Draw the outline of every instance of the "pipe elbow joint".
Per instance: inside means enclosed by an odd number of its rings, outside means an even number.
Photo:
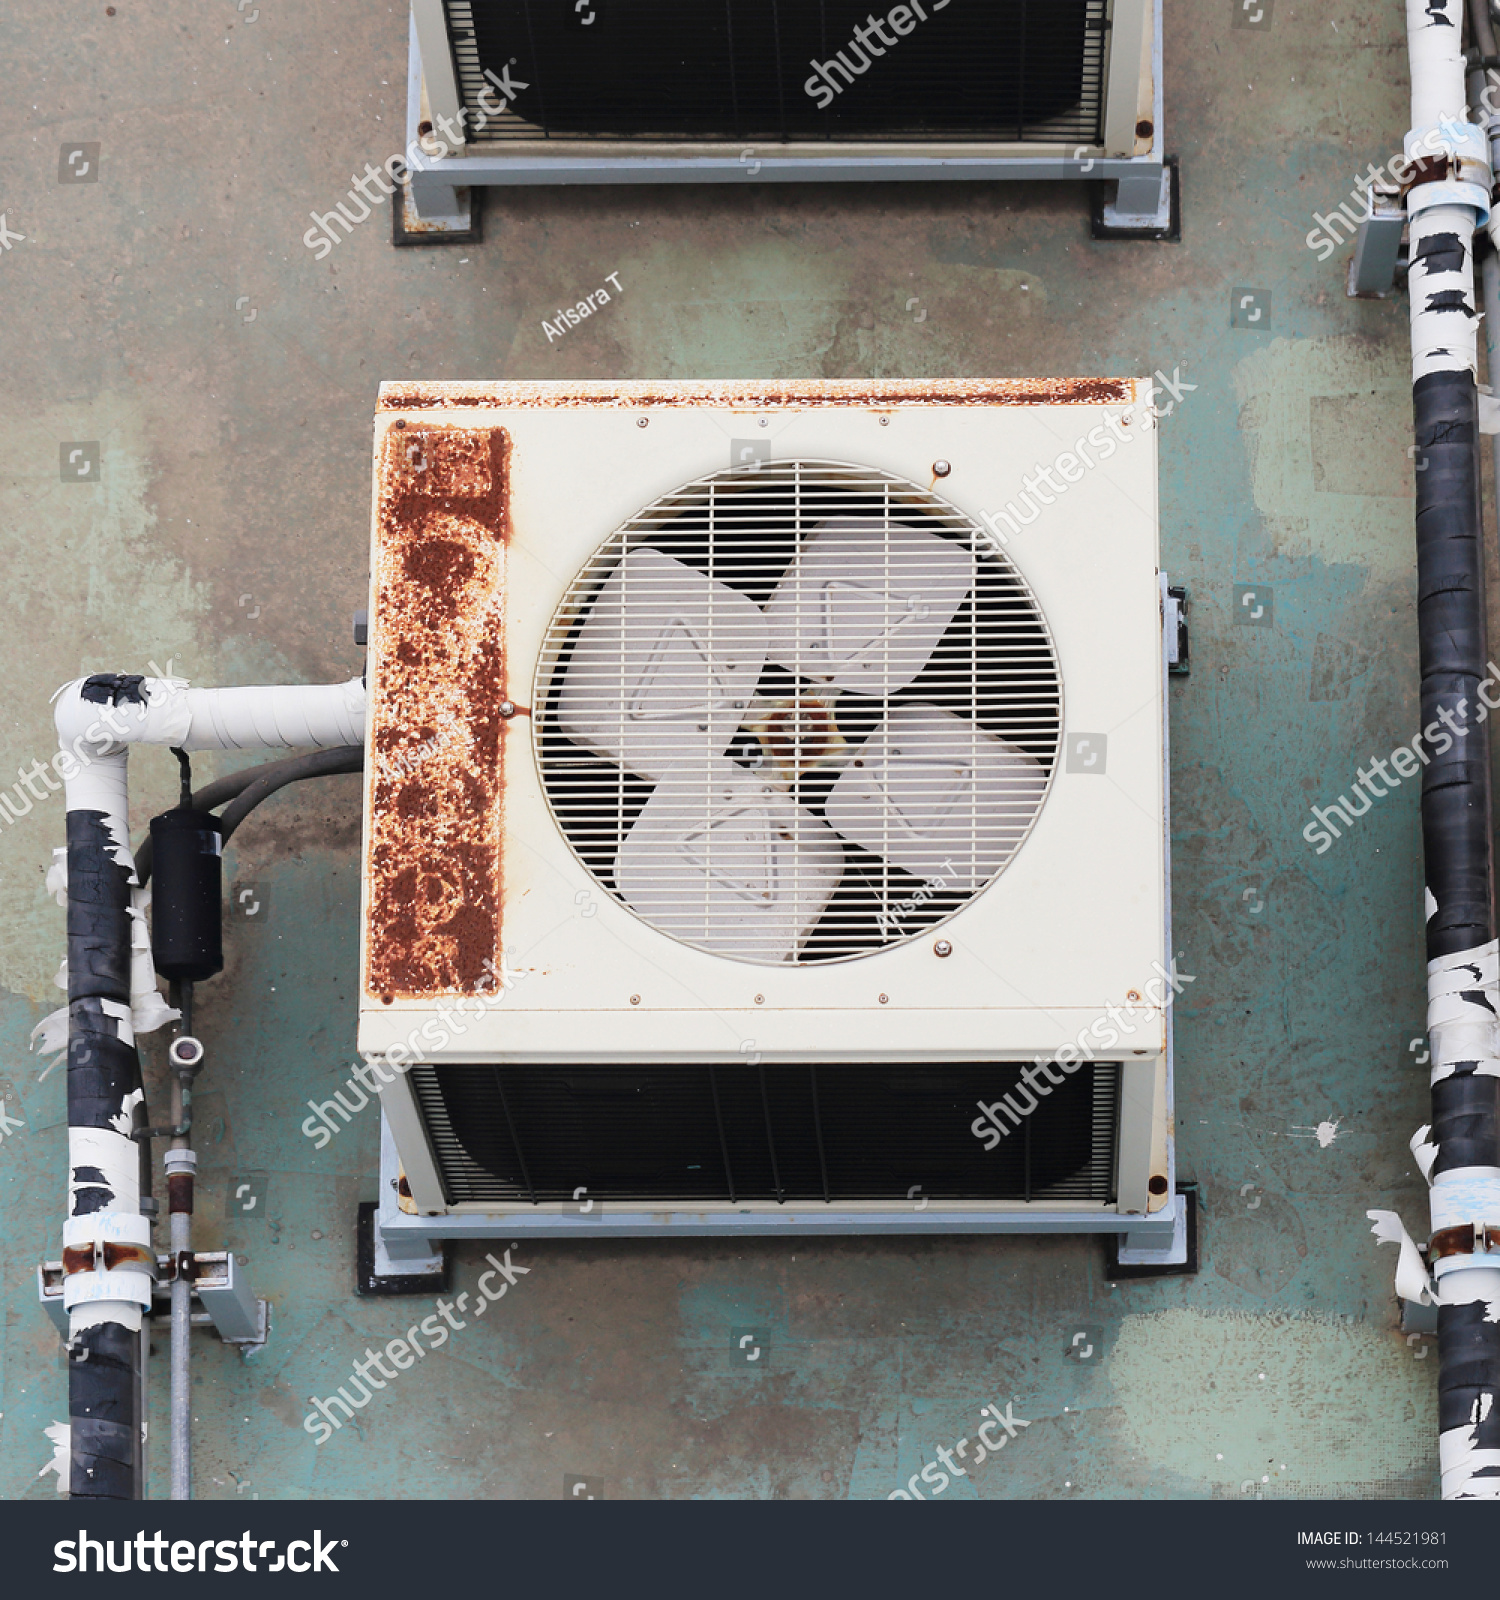
[[[65,684],[55,695],[54,722],[62,748],[86,745],[91,755],[102,758],[132,743],[178,743],[191,723],[182,680],[150,678],[137,674],[99,673]]]

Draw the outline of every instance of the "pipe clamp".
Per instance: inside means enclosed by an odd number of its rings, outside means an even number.
[[[1477,227],[1487,224],[1491,211],[1491,193],[1494,182],[1488,137],[1482,126],[1453,120],[1440,123],[1434,127],[1408,131],[1403,142],[1405,162],[1411,173],[1403,186],[1409,215],[1440,205],[1466,205],[1475,210]]]
[[[64,1268],[63,1301],[67,1311],[79,1304],[102,1301],[124,1301],[150,1308],[156,1264],[150,1241],[150,1219],[143,1215],[119,1212],[98,1212],[66,1219],[64,1226]]]

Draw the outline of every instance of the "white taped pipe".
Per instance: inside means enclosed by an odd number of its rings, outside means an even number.
[[[106,705],[82,697],[87,678],[75,680],[57,693],[54,717],[60,743],[68,758],[61,764],[67,809],[102,811],[117,861],[134,876],[134,859],[129,840],[127,755],[130,743],[165,744],[194,749],[241,749],[259,746],[327,748],[364,742],[366,692],[361,680],[329,685],[194,690],[180,680],[146,678],[140,686],[146,701]],[[145,914],[150,893],[133,892],[132,1019],[136,1032],[147,1033],[176,1017],[158,990]]]
[[[1487,728],[1468,741],[1472,762],[1460,756],[1424,774],[1423,799],[1433,1120],[1414,1143],[1430,1182],[1433,1276],[1394,1213],[1370,1212],[1377,1237],[1399,1244],[1398,1294],[1438,1306],[1440,1459],[1443,1498],[1500,1499],[1494,1382],[1500,1275],[1482,1254],[1490,1210],[1500,1199],[1494,1156],[1495,1077],[1500,1071],[1500,987],[1490,887],[1494,848],[1488,832]],[[1416,522],[1424,719],[1456,695],[1473,699],[1484,656],[1483,568],[1478,556],[1478,326],[1473,250],[1475,230],[1490,221],[1492,175],[1488,134],[1470,123],[1464,60],[1464,0],[1405,0],[1411,81],[1411,124],[1403,146],[1415,169],[1407,190],[1411,342],[1418,471]]]
[[[1458,1063],[1475,1063],[1473,1071],[1487,1075],[1500,1075],[1500,940],[1428,963],[1428,1030],[1432,1062],[1431,1081],[1436,1082],[1453,1074]]]
[[[103,831],[94,853],[111,855],[129,887],[129,1003],[95,993],[91,1005],[123,1045],[178,1014],[163,1001],[157,985],[146,917],[149,895],[140,888],[130,845],[127,758],[130,743],[153,743],[196,749],[323,747],[364,743],[366,697],[363,683],[217,690],[191,688],[180,680],[101,677],[75,680],[57,693],[54,718],[63,755],[57,766],[65,786],[71,841],[75,820]],[[146,1225],[139,1208],[140,1148],[130,1135],[139,1090],[126,1094],[106,1125],[69,1125],[69,1243],[75,1252],[93,1248],[93,1265],[67,1275],[70,1343],[116,1328],[138,1335],[150,1285],[143,1273],[104,1270],[103,1244],[129,1238]],[[188,1217],[173,1217],[173,1248],[188,1249]],[[174,1322],[185,1322],[189,1286],[184,1279],[174,1296]],[[174,1368],[187,1362],[186,1336],[174,1345]],[[67,870],[49,874],[49,886],[66,888]],[[174,1460],[174,1484],[186,1483],[186,1467]],[[174,1372],[174,1390],[186,1394],[185,1373]]]
[[[70,759],[61,764],[67,809],[102,811],[117,861],[135,877],[128,822],[128,746],[137,742],[193,749],[328,748],[365,742],[366,690],[361,679],[330,685],[195,689],[178,679],[145,678],[140,685],[145,701],[105,705],[82,696],[87,679],[76,679],[57,692],[54,719],[61,746]],[[159,994],[144,911],[150,897],[138,890],[132,895],[134,927],[131,980],[133,1023],[138,1032],[147,1032],[176,1017]]]
[[[140,687],[145,699],[104,707],[82,697],[86,679],[75,680],[58,693],[55,721],[64,749],[77,737],[99,753],[130,743],[161,744],[189,749],[322,748],[364,743],[367,694],[361,679],[330,685],[194,689],[181,680],[145,678]]]
[[[1475,212],[1468,206],[1438,204],[1411,215],[1409,227],[1411,269],[1409,277],[1413,382],[1434,373],[1464,372],[1477,380],[1478,354],[1478,320],[1472,264],[1472,247],[1476,224]],[[1457,241],[1460,250],[1424,256],[1424,252],[1445,236]],[[1439,268],[1434,264],[1453,259],[1452,268]]]
[[[1446,119],[1465,120],[1465,67],[1463,51],[1463,0],[1407,0],[1405,5],[1411,84],[1411,126],[1422,131]]]

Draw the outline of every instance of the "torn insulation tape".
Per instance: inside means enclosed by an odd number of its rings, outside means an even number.
[[[1398,1214],[1389,1211],[1369,1210],[1366,1214],[1373,1224],[1372,1232],[1377,1241],[1397,1243],[1400,1251],[1395,1274],[1395,1290],[1399,1298],[1424,1306],[1437,1304],[1437,1298],[1433,1284],[1419,1250]]]
[[[1432,1169],[1438,1153],[1437,1145],[1430,1140],[1431,1126],[1425,1123],[1412,1137],[1409,1143],[1409,1148],[1424,1178],[1430,1185],[1432,1181]]]
[[[1428,962],[1428,1029],[1431,1043],[1432,1081],[1436,1083],[1464,1066],[1473,1074],[1500,1076],[1500,941],[1491,940],[1487,944]]]

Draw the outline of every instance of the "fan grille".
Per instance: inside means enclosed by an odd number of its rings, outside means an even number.
[[[546,635],[536,702],[540,776],[557,823],[581,862],[603,888],[660,931],[717,954],[768,965],[850,960],[918,936],[952,915],[999,875],[1032,826],[1049,786],[1061,735],[1062,692],[1055,651],[1044,618],[1020,574],[969,517],[927,490],[879,469],[826,461],[761,462],[696,480],[650,504],[603,545],[567,591]],[[660,666],[674,639],[710,687],[701,707]],[[766,663],[756,679],[743,678],[749,634],[765,632]],[[603,691],[580,710],[579,683]]]

